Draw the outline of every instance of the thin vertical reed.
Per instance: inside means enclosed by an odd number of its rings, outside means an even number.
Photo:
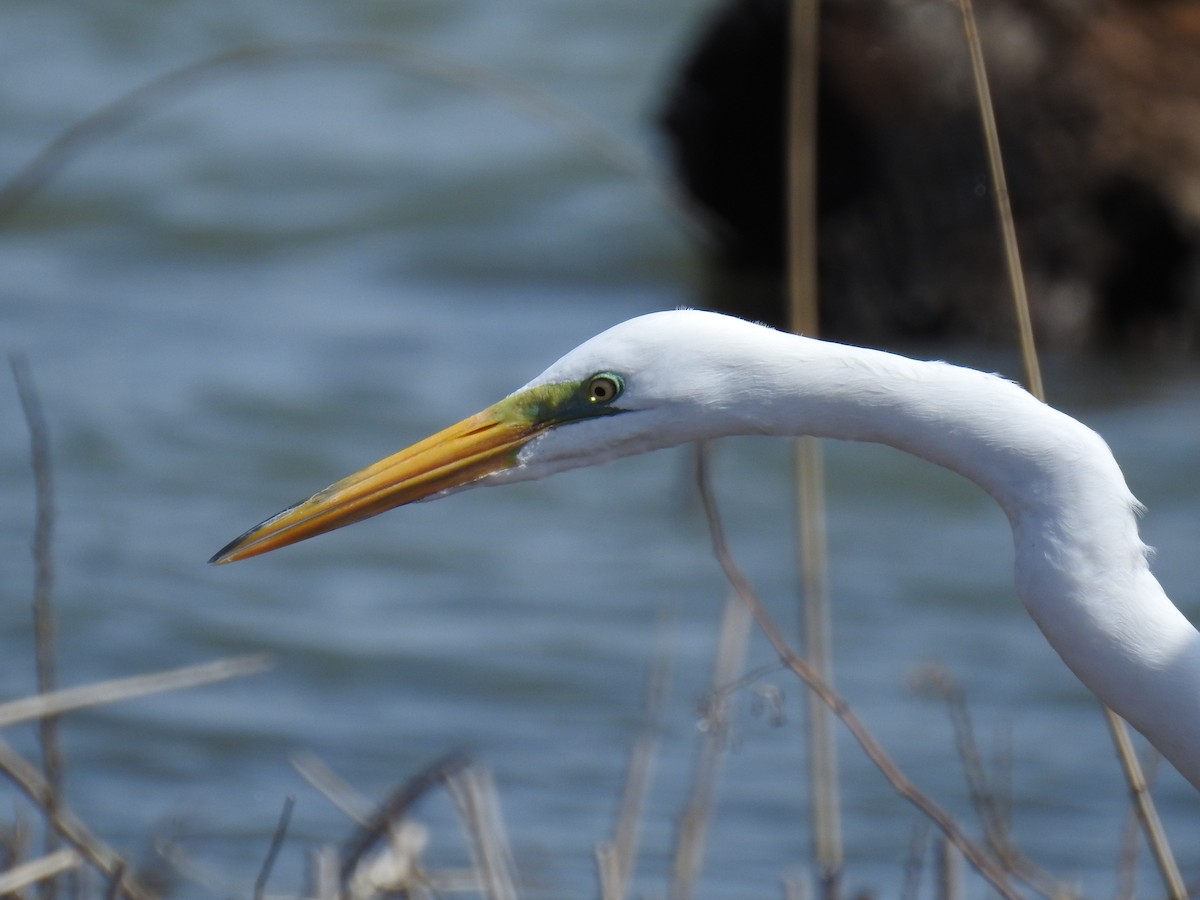
[[[48,432],[41,406],[24,358],[13,354],[10,360],[14,380],[28,428],[35,490],[35,525],[32,551],[35,565],[34,597],[32,606],[34,622],[37,690],[40,695],[54,693],[57,682],[56,620],[53,603],[54,571],[52,553],[54,522],[53,482]],[[48,715],[40,719],[39,728],[43,772],[48,790],[43,805],[49,823],[53,822],[60,803],[62,785],[63,759],[58,743],[58,716]],[[38,895],[44,900],[54,900],[57,885],[54,878],[48,878],[38,884]],[[53,827],[47,827],[45,837],[45,852],[51,854],[59,848],[59,838]]]
[[[788,285],[790,326],[794,332],[815,336],[819,329],[817,250],[817,176],[819,25],[819,0],[792,0],[789,44],[787,156]],[[825,681],[832,683],[831,625],[829,612],[823,462],[820,441],[801,437],[795,444],[796,495],[805,649],[806,657]],[[832,900],[838,896],[843,861],[836,745],[832,714],[811,691],[807,695],[811,821],[821,897]]]
[[[914,829],[904,865],[900,896],[901,900],[915,900],[919,897],[925,859],[930,842],[928,822],[920,822]]]
[[[255,881],[252,895],[255,900],[263,900],[266,892],[266,886],[287,834],[295,804],[295,795],[287,795],[265,856]]]
[[[498,797],[489,771],[476,765],[458,771],[447,777],[446,782],[468,835],[475,872],[479,882],[480,892],[486,900],[516,900],[517,895],[515,883],[513,858],[500,811]]]
[[[310,852],[309,893],[315,900],[338,900],[340,892],[338,880],[339,862],[336,848],[330,845],[322,845]]]
[[[704,718],[705,731],[699,750],[691,791],[680,821],[673,863],[673,874],[670,894],[671,900],[688,900],[694,895],[702,864],[720,770],[728,743],[730,707],[732,696],[728,688],[739,680],[742,675],[749,637],[751,620],[748,608],[732,593],[725,602],[715,655],[711,686]]]
[[[1019,325],[1022,351],[1030,392],[1040,400],[1046,400],[1033,335],[1029,305],[1023,277],[995,117],[978,30],[971,0],[959,0],[962,13],[982,122],[998,217],[1005,250],[1005,259]],[[1103,708],[1130,790],[1132,800],[1170,897],[1174,900],[1185,900],[1188,894],[1146,784],[1146,780],[1131,741],[1126,723],[1108,708]]]
[[[944,839],[938,843],[937,862],[937,895],[940,900],[961,900],[965,897],[963,873],[963,862],[961,854],[951,841]]]
[[[122,887],[126,870],[126,863],[122,860],[118,860],[111,873],[107,877],[107,882],[104,896],[106,900],[118,900],[122,895]]]
[[[1149,847],[1163,878],[1169,900],[1187,900],[1189,894],[1175,859],[1148,787],[1148,783],[1133,746],[1126,723],[1113,710],[1103,707],[1115,745],[1126,775],[1134,808],[1142,825]]]
[[[791,328],[798,333],[816,335],[819,323],[817,273],[817,123],[819,40],[819,0],[792,0],[789,43],[787,133],[787,242],[789,310]]]
[[[980,110],[995,204],[1003,245],[1006,268],[1016,314],[1028,388],[1038,399],[1044,399],[1044,389],[1034,338],[1028,298],[1025,285],[998,133],[981,45],[971,0],[960,0],[978,103]]]
[[[782,886],[783,896],[784,900],[810,900],[807,880],[799,877],[789,877],[783,881]]]
[[[664,647],[656,655],[655,661],[647,677],[644,699],[644,725],[632,745],[623,789],[611,840],[600,845],[596,852],[602,900],[623,900],[627,896],[635,865],[640,826],[652,769],[657,752],[662,712],[670,681],[671,655]]]

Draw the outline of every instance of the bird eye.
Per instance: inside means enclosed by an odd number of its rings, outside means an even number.
[[[604,373],[593,376],[587,383],[586,390],[588,401],[594,404],[606,404],[615,400],[622,390],[622,383],[619,377],[611,374]]]

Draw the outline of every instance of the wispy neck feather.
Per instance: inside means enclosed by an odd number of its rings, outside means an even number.
[[[1148,569],[1146,549],[1137,534],[1137,503],[1104,440],[1078,421],[1036,400],[1016,384],[969,369],[779,335],[778,340],[792,343],[792,352],[747,361],[759,374],[759,402],[744,404],[743,431],[814,435],[887,444],[957,472],[985,489],[1005,511],[1014,532],[1017,590],[1028,611],[1065,663],[1102,701],[1140,730],[1191,783],[1200,789],[1200,635],[1171,602]]]

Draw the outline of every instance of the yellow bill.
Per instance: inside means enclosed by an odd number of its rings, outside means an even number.
[[[520,447],[549,427],[550,423],[511,414],[505,403],[496,405],[347,477],[257,525],[227,545],[208,561],[212,564],[224,564],[265,553],[344,526],[449,489],[461,487],[487,475],[514,465]]]

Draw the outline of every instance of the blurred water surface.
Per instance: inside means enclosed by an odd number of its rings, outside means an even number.
[[[77,684],[265,649],[276,667],[254,679],[81,713],[65,723],[68,801],[111,844],[142,860],[155,832],[172,831],[210,880],[180,886],[188,896],[248,893],[286,794],[300,798],[274,886],[299,889],[308,846],[345,837],[350,825],[292,771],[290,755],[310,749],[366,794],[378,797],[440,753],[464,747],[494,769],[526,897],[595,896],[592,847],[610,834],[629,746],[639,729],[645,671],[665,646],[674,658],[636,885],[644,896],[664,893],[675,824],[690,782],[723,587],[690,488],[684,450],[415,507],[252,562],[212,570],[203,561],[236,533],[305,494],[502,396],[596,330],[640,312],[696,302],[698,267],[686,235],[648,186],[518,105],[371,55],[228,68],[98,137],[6,224],[0,242],[2,347],[27,355],[50,423],[57,490],[56,569],[63,684]],[[982,741],[1008,761],[1016,839],[1038,863],[1091,894],[1111,893],[1125,815],[1122,785],[1096,705],[1046,646],[1013,597],[1007,527],[991,500],[957,478],[885,449],[828,444],[830,536],[838,685],[915,780],[964,819],[971,816],[944,709],[910,687],[923,663],[943,663],[963,682]],[[0,10],[0,175],[8,177],[63,130],[133,88],[186,63],[251,45],[335,39],[400,40],[547,91],[648,157],[652,106],[700,3],[415,2],[12,2]],[[1108,437],[1149,513],[1143,527],[1167,590],[1192,617],[1200,614],[1199,369],[1148,360],[1055,360],[1048,365],[1051,396]],[[809,858],[799,688],[775,671],[760,680],[784,692],[781,721],[741,695],[701,895],[725,898],[775,896],[779,878],[804,872]],[[720,445],[716,476],[735,550],[780,619],[794,622],[787,442],[743,439]],[[29,601],[33,504],[25,432],[14,390],[1,390],[0,687],[6,700],[33,690]],[[848,886],[895,896],[917,818],[843,737]],[[1162,813],[1187,873],[1200,873],[1200,797],[1171,771],[1161,773]],[[442,799],[422,810],[434,829],[430,864],[462,864],[466,857]],[[1010,355],[934,346],[914,351],[1018,373]],[[771,652],[755,638],[750,664],[770,663]],[[1143,864],[1144,892],[1158,892]],[[32,751],[28,733],[7,736]]]

